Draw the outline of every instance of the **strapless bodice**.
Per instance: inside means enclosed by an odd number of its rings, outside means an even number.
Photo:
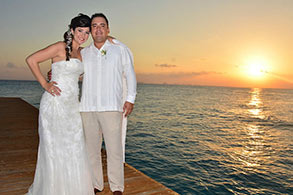
[[[68,79],[78,79],[80,75],[83,71],[83,67],[81,62],[79,59],[75,58],[71,58],[69,61],[65,61],[65,60],[52,63],[52,80],[57,81],[57,80]]]
[[[52,76],[51,81],[55,81],[56,82],[58,87],[62,90],[61,95],[61,96],[74,95],[78,94],[79,91],[78,86],[78,81],[80,76],[83,72],[83,67],[82,63],[79,59],[75,58],[72,58],[68,61],[64,61],[66,60],[56,62],[52,64]]]

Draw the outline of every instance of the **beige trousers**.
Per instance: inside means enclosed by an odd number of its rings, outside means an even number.
[[[124,191],[124,171],[123,156],[122,137],[121,133],[122,129],[122,112],[81,112],[81,113],[85,135],[85,140],[92,170],[92,178],[94,187],[102,191],[104,187],[103,175],[102,162],[101,154],[102,140],[103,137],[105,143],[107,155],[107,169],[108,179],[111,191]]]

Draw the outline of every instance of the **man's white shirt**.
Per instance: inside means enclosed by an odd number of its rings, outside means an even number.
[[[126,100],[127,102],[134,103],[136,95],[136,78],[134,70],[133,59],[132,53],[127,46],[116,40],[114,45],[107,40],[100,50],[96,48],[93,43],[87,47],[81,50],[84,67],[84,72],[82,88],[82,93],[80,107],[80,112],[91,112],[98,111],[96,112],[109,111],[123,111],[123,106]],[[122,96],[124,92],[125,97]]]

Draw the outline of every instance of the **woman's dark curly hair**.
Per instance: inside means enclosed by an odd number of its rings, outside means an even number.
[[[69,26],[69,30],[65,32],[63,38],[64,36],[64,41],[66,44],[65,50],[66,52],[66,61],[70,61],[69,60],[71,56],[70,54],[72,50],[72,42],[73,36],[71,32],[71,29],[75,30],[75,28],[80,27],[91,27],[91,20],[89,16],[80,13],[80,14],[72,19],[70,24]]]

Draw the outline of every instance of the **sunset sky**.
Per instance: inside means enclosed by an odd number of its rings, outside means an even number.
[[[81,13],[90,15],[94,13],[103,12],[108,18],[110,22],[110,34],[126,44],[132,51],[134,55],[136,73],[138,82],[147,83],[158,83],[219,86],[280,88],[293,88],[293,0],[167,0],[125,0],[121,1],[111,0],[104,1],[96,0],[69,0],[65,1],[53,0],[0,0],[0,23],[1,27],[0,46],[0,79],[33,80],[33,76],[24,61],[25,57],[33,52],[62,39],[63,34],[72,18]],[[45,74],[50,68],[50,61],[41,64],[41,69]],[[90,39],[84,46],[88,45],[92,41]]]

